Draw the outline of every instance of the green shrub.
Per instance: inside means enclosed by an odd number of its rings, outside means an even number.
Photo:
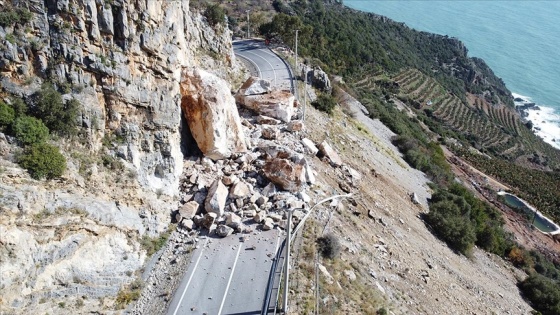
[[[332,113],[337,104],[335,98],[328,94],[321,94],[316,100],[311,103],[311,105],[318,109],[318,110],[326,112],[330,114]]]
[[[519,283],[519,287],[525,297],[530,301],[532,306],[543,315],[555,315],[560,314],[560,284],[556,281],[554,281],[538,274],[532,274],[523,281]]]
[[[17,40],[14,34],[12,33],[8,33],[7,35],[6,33],[5,39],[12,44],[14,44],[18,41]]]
[[[25,149],[22,155],[18,157],[18,162],[23,168],[27,169],[31,176],[36,179],[40,179],[44,178],[51,179],[59,177],[62,175],[66,168],[66,160],[57,147],[44,143],[40,143],[29,146]]]
[[[13,108],[7,104],[1,101],[0,102],[0,130],[11,125],[14,121],[15,117],[15,112]]]
[[[225,11],[220,5],[216,4],[214,5],[209,5],[206,9],[203,14],[207,19],[208,23],[212,26],[216,26],[218,24],[224,23],[225,19]]]
[[[15,113],[15,118],[20,117],[27,114],[28,107],[26,103],[23,100],[19,98],[14,97],[10,99],[11,103],[11,107],[12,107]]]
[[[18,118],[14,121],[12,129],[15,137],[25,145],[35,144],[43,142],[48,138],[49,134],[49,129],[44,125],[42,121],[33,117],[28,116],[24,116]]]
[[[0,26],[12,26],[17,23],[22,24],[26,24],[31,20],[32,16],[31,12],[24,8],[16,8],[10,7],[5,9],[3,12],[0,12]]]
[[[141,294],[142,289],[144,285],[143,281],[141,279],[137,279],[130,284],[127,288],[124,288],[118,292],[116,299],[116,309],[123,309],[129,304],[139,299]]]
[[[318,249],[322,256],[329,259],[334,259],[339,255],[341,250],[341,246],[339,240],[334,234],[330,233],[317,239]]]
[[[77,100],[73,99],[65,103],[63,101],[62,96],[54,87],[51,83],[44,83],[37,95],[37,103],[34,109],[34,116],[41,119],[51,131],[67,136],[75,134],[77,130],[77,118],[79,107],[79,103]]]
[[[426,216],[426,220],[432,227],[436,235],[442,239],[452,248],[468,256],[476,240],[475,231],[469,217],[468,210],[460,206],[461,201],[459,200],[443,200],[430,205],[430,211]]]
[[[169,229],[169,230],[161,234],[160,236],[152,238],[147,235],[144,235],[140,241],[140,243],[143,249],[147,250],[147,256],[149,257],[151,256],[158,251],[165,245],[171,234],[171,229]]]

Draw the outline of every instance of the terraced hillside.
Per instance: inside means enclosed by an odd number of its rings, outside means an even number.
[[[424,112],[433,121],[432,126],[434,131],[443,135],[441,131],[453,131],[452,135],[468,142],[475,147],[483,151],[525,164],[530,160],[544,167],[559,165],[560,161],[560,152],[539,139],[522,123],[517,114],[512,108],[501,103],[496,105],[491,104],[481,96],[469,94],[463,100],[447,90],[433,78],[426,75],[416,69],[405,69],[390,78],[380,74],[366,76],[352,85],[358,93],[377,93],[391,91],[392,96],[404,101],[416,109],[418,113]],[[534,156],[548,156],[544,159],[535,159]]]
[[[476,147],[494,154],[502,156],[510,160],[517,160],[521,162],[529,156],[544,154],[554,160],[544,162],[544,167],[550,162],[558,163],[560,159],[560,152],[537,138],[521,121],[513,109],[502,104],[493,105],[488,103],[484,98],[471,94],[463,101],[455,95],[448,92],[434,79],[415,69],[406,69],[401,71],[392,78],[398,87],[398,98],[406,100],[418,110],[423,110],[441,124],[459,134],[464,135],[466,140]],[[363,80],[355,85],[355,89],[370,89],[371,83],[365,85]]]

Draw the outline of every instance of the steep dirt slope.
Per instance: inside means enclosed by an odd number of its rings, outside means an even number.
[[[298,314],[315,310],[315,271],[319,279],[319,314],[354,314],[375,313],[381,306],[396,314],[526,314],[532,309],[521,297],[516,286],[516,279],[524,275],[498,257],[475,248],[473,257],[469,258],[456,254],[434,236],[420,218],[421,213],[427,211],[426,198],[429,194],[425,179],[402,160],[397,150],[390,143],[391,132],[379,122],[370,120],[356,107],[349,111],[357,120],[338,111],[331,118],[308,107],[307,134],[315,141],[328,140],[338,151],[345,163],[360,174],[361,178],[349,176],[344,168],[335,169],[323,161],[315,160],[314,166],[318,174],[318,184],[311,189],[314,201],[342,192],[341,187],[356,194],[353,200],[344,201],[342,206],[319,206],[311,221],[305,227],[304,238],[300,240],[295,254],[297,258],[291,289],[294,298],[291,302],[292,307]],[[315,238],[330,232],[338,236],[342,245],[341,258],[333,261],[321,259],[319,269],[315,267]],[[413,191],[421,198],[421,205],[412,204],[410,196]]]

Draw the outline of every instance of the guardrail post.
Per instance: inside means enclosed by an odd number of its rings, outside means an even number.
[[[286,233],[287,233],[286,240],[286,249],[284,265],[284,281],[283,308],[284,314],[288,314],[288,301],[289,279],[289,272],[290,258],[291,230],[291,222],[292,212],[293,208],[288,210],[287,224]]]

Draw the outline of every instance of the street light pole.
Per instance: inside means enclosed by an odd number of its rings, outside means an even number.
[[[298,92],[297,75],[299,70],[298,67],[298,34],[299,30],[295,30],[295,70],[296,79],[295,94],[297,100],[298,98]]]
[[[293,209],[289,209],[288,212],[287,224],[286,233],[287,233],[286,240],[286,248],[284,267],[284,281],[283,304],[283,310],[284,314],[288,314],[288,301],[289,279],[289,272],[290,256],[291,234],[290,236],[291,230],[291,221],[292,213]]]
[[[250,27],[249,14],[250,10],[246,10],[247,18],[247,37],[249,40],[250,36]]]

